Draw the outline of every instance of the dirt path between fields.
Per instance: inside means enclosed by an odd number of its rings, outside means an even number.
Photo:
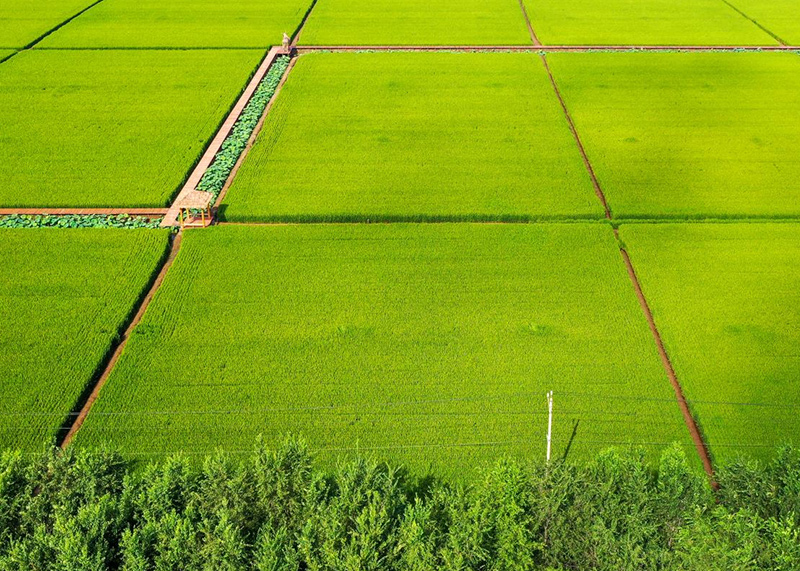
[[[672,385],[685,422],[712,486],[716,488],[712,463],[708,449],[697,424],[692,414],[673,366],[664,346],[660,333],[655,323],[653,316],[630,258],[619,238],[618,231],[614,228],[614,234],[620,246],[620,251],[639,302],[644,313],[658,350],[663,366]]]
[[[570,130],[580,153],[584,164],[590,176],[595,193],[604,210],[605,217],[611,221],[612,215],[605,196],[602,190],[593,168],[589,160],[584,147],[568,109],[549,66],[545,54],[541,54],[540,58],[547,73],[550,81],[568,124]]]
[[[324,45],[315,46],[297,45],[295,49],[297,53],[332,52],[394,51],[401,52],[533,52],[537,53],[584,52],[796,52],[800,51],[800,46],[758,46],[754,45],[740,46],[725,45],[703,46],[695,46],[635,45],[510,45],[502,46],[468,45],[414,46],[404,45],[384,46],[366,45],[362,46]]]
[[[618,245],[631,282],[657,348],[665,371],[673,388],[686,425],[710,482],[712,486],[716,488],[713,469],[709,452],[695,419],[690,410],[682,389],[665,347],[631,260],[619,237],[617,229],[613,227],[613,232]],[[604,194],[581,140],[576,127],[548,64],[545,53],[540,55],[541,59],[549,77],[555,93],[558,99],[592,182],[596,195],[604,208],[606,219],[612,221],[613,217]]]
[[[175,259],[180,249],[182,235],[179,231],[172,239],[169,252],[155,279],[146,294],[142,299],[136,312],[117,343],[109,359],[103,368],[102,372],[83,403],[79,412],[70,414],[71,423],[69,419],[62,428],[61,433],[68,427],[66,434],[57,445],[64,450],[70,444],[76,433],[81,427],[120,356],[125,347],[132,332],[139,323],[144,315],[157,290],[161,285],[168,271]]]
[[[112,216],[125,214],[134,217],[157,218],[164,216],[167,212],[167,208],[76,208],[0,208],[0,216],[13,215],[25,215],[29,216],[44,215],[60,216],[85,215],[107,215]]]
[[[524,17],[532,42],[534,46],[541,46],[541,43],[536,35],[534,30],[526,8],[524,4],[524,0],[519,0],[519,5]]]

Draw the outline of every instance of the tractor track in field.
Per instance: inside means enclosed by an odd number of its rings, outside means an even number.
[[[117,341],[106,363],[102,366],[102,372],[92,386],[90,391],[84,393],[81,398],[80,407],[76,407],[62,427],[58,434],[67,433],[57,444],[61,449],[65,449],[70,443],[84,422],[105,383],[108,379],[135,327],[139,324],[155,294],[161,285],[169,269],[172,265],[180,249],[182,235],[179,231],[171,239],[168,251],[156,276],[145,295],[139,303],[134,315]]]

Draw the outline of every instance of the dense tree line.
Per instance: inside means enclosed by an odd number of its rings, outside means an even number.
[[[475,482],[467,486],[418,477],[366,459],[354,460],[329,473],[316,468],[305,444],[291,439],[274,451],[258,445],[250,458],[234,459],[221,454],[200,461],[177,457],[136,469],[114,452],[49,452],[36,458],[6,451],[0,460],[0,569],[70,570],[145,569],[359,570],[678,569],[705,570],[800,569],[800,452],[785,446],[768,465],[741,460],[718,471],[719,492],[713,492],[704,477],[691,468],[678,447],[665,450],[657,467],[648,466],[641,452],[608,450],[586,464],[525,465],[509,460],[500,461]]]

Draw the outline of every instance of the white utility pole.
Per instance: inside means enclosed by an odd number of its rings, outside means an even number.
[[[547,450],[546,459],[549,464],[551,453],[551,441],[552,429],[553,407],[553,391],[549,391],[547,394],[548,407],[549,411],[548,425],[547,436]]]

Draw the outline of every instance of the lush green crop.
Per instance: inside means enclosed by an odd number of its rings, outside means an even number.
[[[569,456],[581,459],[612,443],[646,445],[654,450],[671,441],[687,442],[688,434],[634,294],[612,234],[605,224],[531,225],[447,224],[228,226],[186,233],[180,253],[75,441],[87,446],[107,442],[138,455],[160,455],[179,450],[202,454],[219,446],[229,450],[246,449],[254,436],[262,432],[270,443],[289,432],[304,433],[326,461],[355,449],[376,451],[377,456],[445,470],[466,469],[503,454],[540,458],[544,454],[547,414],[545,392],[555,390],[554,455],[563,456],[574,434]]]
[[[276,90],[289,64],[290,58],[286,56],[277,58],[270,67],[242,112],[230,133],[215,156],[213,162],[203,175],[197,188],[212,193],[215,199],[220,193],[263,114],[265,109]]]
[[[0,62],[14,53],[14,50],[1,50],[0,48]]]
[[[602,217],[602,210],[541,62],[534,54],[486,53],[309,54],[300,58],[270,112],[263,129],[227,195],[223,215],[228,220],[311,220],[526,219],[533,218]]]
[[[4,130],[0,142],[0,207],[66,206],[111,207],[161,206],[166,205],[188,174],[263,54],[260,50],[168,51],[129,50],[97,51],[34,50],[19,54],[0,66],[0,122]]]
[[[580,0],[524,0],[537,37],[545,44],[630,45],[776,45],[776,41],[730,7],[720,0]]]
[[[11,47],[18,48],[26,46],[44,34],[92,4],[94,0],[3,0],[0,4],[0,48]]]
[[[595,53],[587,54],[555,54],[548,57],[614,215],[638,217],[699,217],[800,216],[800,117],[800,56],[788,53]]]
[[[518,0],[324,0],[315,6],[300,39],[302,45],[523,45],[532,43]]]
[[[797,383],[800,366],[800,277],[800,224],[725,224],[643,225],[623,225],[621,235],[627,245],[680,380],[710,444],[711,451],[716,458],[725,460],[741,452],[764,456],[779,442],[796,438],[800,427],[800,390]]]
[[[168,0],[115,0],[99,4],[48,38],[42,45],[64,47],[266,47],[281,43],[283,33],[293,35],[312,0]]]
[[[733,0],[731,3],[744,13],[789,45],[800,45],[800,7],[795,0]]]
[[[0,401],[0,445],[31,450],[51,441],[98,368],[165,251],[168,231],[105,229],[62,230],[58,229],[20,230],[2,229],[0,233],[0,339],[0,373],[4,393]]]

